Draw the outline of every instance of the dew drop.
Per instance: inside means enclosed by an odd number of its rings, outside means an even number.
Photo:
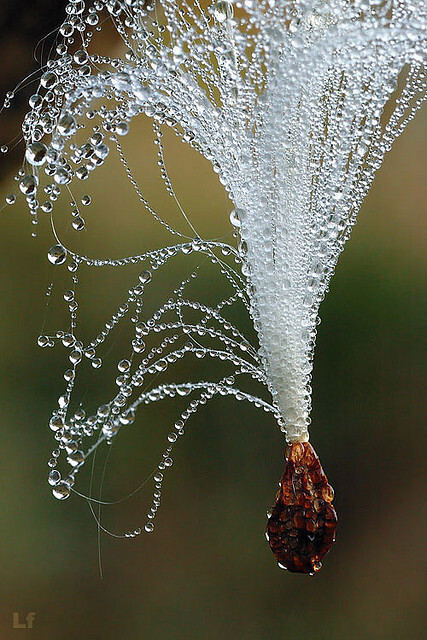
[[[38,347],[39,346],[43,348],[48,346],[49,344],[49,339],[48,337],[44,335],[40,335],[37,340]]]
[[[55,432],[63,428],[64,427],[64,423],[61,417],[57,416],[53,416],[50,420],[49,425],[50,429]]]
[[[125,136],[129,131],[129,126],[127,122],[121,122],[117,124],[115,128],[116,133],[121,136]]]
[[[131,364],[129,360],[124,359],[120,361],[117,366],[118,370],[123,373],[129,370]]]
[[[70,352],[69,359],[72,364],[79,364],[82,358],[82,353],[80,350],[76,349]]]
[[[61,475],[59,471],[55,469],[51,470],[48,476],[48,480],[49,484],[53,486],[58,484],[59,483],[61,479]]]
[[[76,131],[77,125],[75,119],[72,115],[68,114],[63,114],[59,119],[57,125],[57,131],[62,135],[68,136],[72,135]]]
[[[37,188],[38,184],[38,179],[35,175],[30,174],[24,176],[19,183],[19,187],[21,191],[24,195],[30,195],[34,194]]]
[[[67,499],[70,495],[71,491],[69,485],[62,481],[57,484],[56,485],[53,489],[52,492],[53,496],[59,500],[63,500]]]
[[[67,257],[67,251],[62,245],[59,244],[52,246],[49,250],[47,255],[48,259],[51,263],[55,265],[59,265],[64,263]]]
[[[58,79],[56,74],[53,72],[47,71],[49,72],[44,73],[41,78],[41,85],[45,88],[49,89],[53,88],[56,84]]]
[[[68,184],[71,180],[71,176],[69,171],[68,171],[64,168],[59,168],[55,171],[54,178],[55,182],[58,184]]]
[[[77,450],[73,453],[72,453],[67,457],[67,461],[71,466],[75,467],[79,465],[83,462],[84,462],[84,455],[82,451]]]
[[[146,270],[139,274],[139,279],[142,284],[146,284],[149,283],[152,277],[151,272],[147,270]]]
[[[75,218],[72,223],[72,227],[77,231],[80,231],[84,229],[85,227],[85,223],[84,219],[79,216]]]
[[[47,146],[40,142],[34,142],[27,147],[25,155],[27,161],[34,166],[40,166],[46,161]]]
[[[219,0],[214,6],[213,14],[216,19],[219,23],[223,23],[227,20],[232,19],[234,12],[233,7],[233,3],[229,0]]]
[[[74,53],[74,54],[73,58],[76,63],[77,64],[82,65],[86,63],[88,59],[88,53],[84,50],[79,50]]]
[[[240,228],[241,224],[241,219],[239,214],[240,210],[238,209],[233,209],[230,214],[229,218],[232,225],[236,228]]]

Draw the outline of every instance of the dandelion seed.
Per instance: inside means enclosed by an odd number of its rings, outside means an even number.
[[[22,126],[31,172],[19,172],[19,189],[26,198],[34,225],[40,208],[51,213],[54,222],[55,203],[61,193],[69,193],[74,179],[86,180],[116,152],[143,209],[172,236],[169,246],[120,259],[94,258],[74,253],[57,234],[47,257],[54,265],[66,264],[77,286],[81,266],[98,269],[138,264],[142,268],[127,297],[93,339],[84,344],[77,333],[78,291],[66,292],[71,326],[38,340],[42,345],[61,343],[70,350],[63,391],[49,423],[59,447],[49,462],[49,482],[57,499],[68,499],[80,469],[102,443],[110,443],[136,419],[138,407],[170,398],[188,398],[188,404],[178,417],[155,475],[153,501],[145,523],[122,536],[131,537],[153,531],[165,474],[172,463],[171,451],[186,429],[189,418],[215,395],[230,395],[273,414],[289,445],[286,468],[267,527],[268,541],[279,564],[295,572],[314,573],[334,541],[336,522],[331,489],[309,440],[311,380],[319,307],[362,202],[387,151],[418,110],[424,97],[425,8],[415,0],[242,0],[214,2],[161,0],[154,2],[96,0],[88,9],[88,3],[70,1],[60,33],[63,39],[43,75]],[[164,161],[163,131],[167,127],[210,162],[234,205],[230,218],[238,246],[201,238],[178,201]],[[188,229],[184,233],[172,227],[150,204],[132,172],[119,139],[132,135],[131,122],[140,115],[152,119],[160,172],[167,192],[179,208]],[[198,256],[212,263],[231,291],[214,306],[190,299],[187,292],[198,275],[197,270],[179,284],[152,316],[145,315],[142,301],[156,285],[157,275],[181,256]],[[118,359],[117,393],[105,399],[93,412],[73,411],[70,403],[80,370],[87,357],[95,370],[102,366],[100,346],[110,340],[114,327],[128,323],[132,328],[131,345]],[[216,380],[159,384],[156,379],[177,361],[191,356],[218,360],[231,365],[235,373]],[[93,54],[94,28],[103,12],[109,14],[128,49],[122,59]],[[227,317],[227,308],[241,304],[251,315],[260,343],[254,346]],[[269,388],[271,402],[244,390],[245,377]],[[86,225],[73,204],[71,225],[77,232]],[[67,52],[78,31],[81,47],[71,55]],[[42,187],[49,198],[48,207],[38,204]],[[80,200],[88,208],[92,197],[86,193]],[[96,114],[102,124],[90,125]]]

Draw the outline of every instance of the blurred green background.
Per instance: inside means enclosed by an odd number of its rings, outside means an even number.
[[[41,222],[38,239],[32,239],[27,213],[21,202],[1,212],[0,330],[1,350],[0,372],[1,452],[1,640],[29,637],[39,640],[114,639],[223,639],[262,640],[271,638],[314,639],[422,639],[425,592],[423,472],[425,468],[422,437],[425,274],[423,205],[425,200],[424,162],[426,112],[412,122],[387,158],[366,201],[322,308],[314,375],[312,440],[336,493],[339,526],[337,542],[322,571],[312,578],[279,571],[264,537],[265,511],[272,503],[283,465],[283,441],[271,417],[245,404],[223,398],[215,399],[192,418],[186,435],[175,449],[174,464],[165,481],[163,504],[157,517],[155,534],[128,541],[101,536],[103,579],[99,577],[97,528],[85,502],[75,496],[62,503],[53,499],[46,481],[46,464],[54,439],[46,424],[63,386],[62,373],[66,365],[66,349],[40,350],[36,345],[46,311],[46,287],[51,281],[59,298],[63,293],[61,270],[48,264],[45,251],[53,244],[47,218]],[[87,188],[95,202],[86,211],[87,231],[80,235],[69,229],[68,217],[58,214],[59,231],[68,245],[110,256],[124,255],[163,241],[129,189],[123,191],[123,174],[113,161],[96,171]],[[227,216],[231,207],[214,173],[205,162],[166,134],[166,158],[186,209],[205,237],[231,234]],[[134,426],[113,449],[107,473],[106,495],[122,496],[150,472],[158,457],[150,451],[176,418],[177,410],[171,401],[140,412]],[[126,292],[131,280],[125,270],[87,276],[83,317],[85,329],[94,332]],[[124,143],[131,166],[143,181],[158,211],[171,211],[171,205],[154,176],[154,150],[146,124],[136,122]],[[124,511],[108,521],[119,530],[144,524],[149,492],[124,506]],[[23,616],[31,610],[36,616],[33,630],[12,628],[13,611]],[[184,375],[189,379],[203,378],[203,362],[189,361]],[[11,172],[0,185],[2,197],[16,188]],[[47,328],[61,328],[54,310],[47,309]],[[207,285],[216,291],[220,286],[213,271]],[[159,301],[169,292],[158,291]]]

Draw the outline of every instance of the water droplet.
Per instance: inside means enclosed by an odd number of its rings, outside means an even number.
[[[233,7],[233,3],[229,0],[218,0],[214,6],[213,14],[216,19],[220,24],[232,18],[234,13]]]
[[[42,97],[38,94],[33,94],[29,99],[29,106],[33,109],[39,107],[42,103]]]
[[[80,231],[84,229],[85,227],[85,223],[84,219],[79,216],[78,216],[73,220],[72,225],[72,226],[75,230]]]
[[[67,461],[71,466],[75,467],[79,465],[83,462],[84,462],[84,455],[82,451],[78,450],[73,453],[72,453],[67,457]]]
[[[150,282],[152,277],[151,272],[147,270],[145,270],[139,275],[139,279],[142,284],[146,284]]]
[[[86,180],[89,176],[89,172],[86,166],[83,165],[76,170],[76,177],[81,180]]]
[[[120,361],[117,366],[118,370],[123,373],[129,370],[129,369],[131,365],[130,361],[126,359],[124,359]]]
[[[46,213],[48,213],[52,212],[53,208],[53,206],[51,202],[47,201],[41,205],[41,209]]]
[[[49,89],[53,88],[56,84],[58,79],[55,73],[50,71],[49,71],[45,73],[44,73],[41,78],[41,85],[45,88]]]
[[[59,244],[52,246],[49,250],[47,255],[48,259],[51,263],[55,265],[59,265],[64,263],[67,257],[67,251],[62,245]]]
[[[44,335],[40,335],[37,340],[38,347],[39,346],[43,348],[48,346],[49,344],[49,339],[48,337]]]
[[[120,123],[116,124],[115,130],[118,135],[123,136],[127,134],[129,130],[129,126],[127,122],[118,122]]]
[[[61,475],[59,471],[55,469],[51,470],[48,476],[48,480],[49,484],[53,486],[58,484],[59,483],[61,479]]]
[[[19,187],[21,191],[24,195],[30,195],[34,194],[37,188],[38,184],[38,179],[35,175],[30,174],[24,176],[19,183]]]
[[[49,426],[52,431],[57,431],[63,428],[64,427],[64,423],[61,417],[57,416],[54,416],[50,419]]]
[[[71,491],[69,486],[64,481],[60,482],[53,488],[52,493],[54,497],[60,500],[62,500],[67,499],[70,495]]]
[[[242,214],[243,216],[243,210],[241,209],[233,209],[230,214],[229,218],[232,225],[236,228],[240,228],[241,224]]]
[[[74,53],[74,54],[73,58],[76,63],[77,64],[82,65],[86,63],[88,59],[88,53],[84,50],[79,50]]]
[[[72,135],[76,131],[77,125],[75,119],[72,115],[68,114],[63,114],[59,119],[57,125],[57,131],[62,135],[68,136]]]
[[[77,349],[72,351],[71,352],[69,355],[69,359],[72,364],[79,364],[82,358],[82,352],[79,350]]]
[[[27,161],[34,166],[40,166],[46,161],[47,146],[40,142],[34,142],[27,147],[25,156]]]
[[[54,178],[55,182],[58,184],[68,184],[71,180],[71,176],[70,172],[63,168],[59,168],[55,171]]]
[[[98,408],[97,412],[98,416],[102,418],[107,418],[110,412],[110,407],[107,405],[102,405]]]

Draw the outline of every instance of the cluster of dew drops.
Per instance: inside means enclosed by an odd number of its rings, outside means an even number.
[[[174,236],[180,235],[154,211],[143,195],[126,161],[119,138],[128,134],[130,121],[138,112],[131,102],[117,99],[113,109],[102,106],[96,110],[91,107],[91,99],[105,97],[104,90],[93,86],[89,95],[82,90],[70,109],[70,96],[92,73],[93,68],[105,62],[117,68],[119,62],[88,52],[94,33],[100,30],[101,16],[105,9],[115,19],[122,15],[126,5],[130,5],[140,19],[153,16],[154,4],[128,0],[124,3],[96,0],[89,8],[83,0],[70,0],[66,7],[67,18],[58,31],[63,38],[56,48],[57,57],[48,61],[42,70],[38,90],[29,99],[30,110],[25,117],[22,129],[26,147],[24,164],[15,177],[18,187],[28,206],[35,238],[39,217],[48,214],[56,240],[46,256],[52,265],[64,265],[70,273],[72,285],[62,294],[69,311],[69,328],[38,337],[38,345],[43,348],[62,344],[68,351],[69,364],[63,375],[66,386],[49,421],[56,443],[48,463],[48,480],[55,498],[65,501],[71,494],[79,471],[101,443],[111,444],[121,428],[133,424],[138,406],[168,398],[193,396],[180,414],[167,438],[167,446],[151,476],[154,483],[152,501],[145,524],[116,537],[131,537],[153,531],[155,517],[161,502],[164,474],[173,464],[172,449],[184,432],[188,419],[215,395],[232,395],[238,400],[245,400],[274,415],[280,426],[282,421],[277,407],[256,396],[238,389],[234,383],[239,376],[246,375],[263,385],[267,383],[264,369],[257,351],[237,327],[227,320],[223,312],[238,302],[249,310],[247,284],[240,274],[245,252],[244,242],[236,248],[220,241],[205,241],[196,236],[158,250],[119,259],[98,259],[78,254],[65,247],[56,234],[53,215],[55,203],[63,192],[72,197],[71,184],[73,180],[86,181],[93,171],[104,164],[113,146],[117,151],[126,173],[145,209]],[[85,345],[77,336],[79,267],[118,267],[140,263],[142,268],[136,283],[129,289],[127,297],[107,321],[94,339]],[[143,319],[142,296],[151,285],[156,272],[178,256],[196,253],[208,257],[226,279],[231,289],[231,294],[213,307],[191,300],[185,296],[186,288],[198,274],[196,270],[175,289],[172,296],[149,318]],[[116,382],[118,390],[114,397],[88,416],[81,406],[70,414],[69,406],[79,367],[86,360],[96,371],[104,365],[98,349],[118,324],[126,319],[132,323],[134,335],[129,353],[118,361]],[[234,373],[219,380],[193,383],[150,385],[149,380],[189,354],[199,358],[209,357],[231,363]],[[165,120],[147,109],[144,114],[154,116],[154,130],[160,170],[167,192],[176,198],[164,163],[161,125]],[[86,227],[81,208],[90,206],[93,198],[86,192],[79,203],[71,199],[71,226],[77,232]],[[213,16],[220,24],[232,16],[232,2],[213,2]],[[90,121],[97,117],[102,118],[102,124],[94,126],[88,139],[82,144],[73,143],[73,137],[86,127],[83,117]],[[231,211],[230,220],[237,239],[240,222],[236,211]],[[186,310],[199,313],[199,321],[191,323],[184,320]],[[146,345],[146,339],[158,334],[160,341],[149,350]],[[8,92],[2,108],[9,108],[16,93]],[[125,18],[123,23],[137,32],[142,27]],[[6,195],[6,204],[16,203],[16,193]],[[114,23],[123,38],[126,32],[119,21]],[[94,444],[84,450],[84,438],[92,438]],[[188,135],[185,141],[197,148],[196,143]],[[164,320],[165,315],[175,314],[175,320]],[[3,146],[0,151],[7,154],[9,146]],[[210,341],[208,346],[202,345],[205,337]],[[85,496],[91,503],[96,501],[90,496]],[[154,20],[151,26],[161,29]],[[166,121],[173,129],[175,123]],[[133,59],[129,51],[126,59]]]
[[[310,55],[317,30],[327,29],[330,21],[312,13],[302,14],[316,2],[277,0],[223,0],[206,3],[165,0],[69,0],[55,57],[42,66],[38,89],[30,98],[22,129],[26,150],[24,163],[16,176],[18,194],[26,199],[34,236],[40,219],[49,218],[55,240],[47,255],[49,261],[70,271],[71,283],[63,295],[69,314],[69,326],[50,335],[39,335],[40,347],[62,346],[69,350],[64,389],[49,422],[57,444],[49,461],[49,482],[55,497],[64,500],[73,492],[77,473],[101,443],[112,443],[120,430],[134,422],[138,405],[191,395],[187,407],[180,414],[153,475],[154,495],[144,526],[133,529],[126,536],[152,531],[160,502],[165,472],[172,466],[172,448],[185,431],[189,417],[215,395],[231,395],[270,412],[288,438],[287,424],[273,397],[272,404],[239,388],[238,383],[248,377],[273,391],[274,375],[288,390],[296,380],[288,380],[283,372],[310,372],[318,302],[323,295],[361,203],[386,150],[419,108],[425,77],[412,43],[420,40],[418,27],[404,39],[407,18],[415,21],[417,6],[402,1],[396,8],[387,0],[356,0],[352,3],[330,1],[340,20],[356,9],[367,15],[367,26],[377,26],[376,11],[391,10],[397,21],[389,41],[399,54],[392,70],[384,51],[366,66],[364,39],[357,41],[357,60],[363,60],[349,76],[348,118],[342,117],[340,64],[325,95],[336,110],[325,112],[330,133],[314,136],[319,148],[308,165],[305,123],[323,131],[314,100],[309,119],[298,116],[306,91],[301,91],[297,76],[276,64],[284,23],[288,24],[287,42],[297,69],[302,54]],[[130,168],[120,140],[129,133],[132,118],[141,114],[152,120],[158,167],[168,196],[179,205],[164,159],[163,124],[209,161],[237,208],[229,215],[234,231],[233,244],[201,238],[182,211],[190,229],[187,236],[173,227],[152,208]],[[61,241],[55,228],[54,207],[60,196],[69,198],[72,229],[83,231],[92,200],[88,189],[78,203],[72,193],[72,184],[85,181],[116,153],[143,209],[171,235],[173,242],[166,247],[118,259],[91,257],[74,252]],[[76,334],[79,309],[79,279],[85,268],[119,267],[140,264],[140,273],[121,303],[94,338],[85,344]],[[191,253],[216,266],[231,292],[212,306],[193,300],[187,292],[200,271],[196,268],[149,318],[144,313],[142,298],[155,284],[156,272]],[[264,229],[280,232],[296,228],[301,217],[300,238],[312,238],[318,244],[304,246],[300,262],[296,251],[281,251],[280,255],[296,254],[297,281],[302,283],[299,319],[307,313],[313,329],[295,337],[292,330],[302,322],[294,322],[295,295],[282,296],[285,310],[277,324],[276,289],[269,297],[271,243]],[[117,365],[117,393],[94,410],[69,409],[77,377],[85,362],[95,370],[103,368],[102,348],[118,324],[131,323],[133,338]],[[215,359],[228,364],[233,373],[217,380],[157,385],[157,376],[186,356]],[[122,59],[92,53],[94,37],[107,16],[127,48]],[[382,131],[380,113],[396,86],[378,81],[377,66],[389,81],[409,59],[413,65],[389,122]],[[229,307],[241,304],[250,315],[259,334],[261,350],[257,349],[227,317]],[[301,347],[296,367],[287,366],[277,335],[283,336],[283,319],[288,321],[289,334]],[[289,169],[277,192],[272,188],[271,151],[276,148],[279,159],[288,159]],[[306,216],[299,216],[301,197],[312,202],[311,184],[320,184],[312,213],[313,228],[306,229]],[[266,125],[270,150],[259,149],[252,129]],[[266,91],[269,70],[283,82],[270,99]],[[319,271],[328,275],[314,280],[304,258],[318,261]],[[328,175],[324,152],[336,148],[345,156],[339,164],[331,155]],[[290,112],[295,128],[291,138],[296,150],[287,150]],[[268,108],[283,99],[287,109],[270,109],[271,118],[262,119]],[[311,388],[309,383],[303,391],[304,407],[310,405]],[[291,203],[282,216],[284,184]],[[303,73],[316,75],[316,57]],[[233,28],[234,7],[240,11],[238,30]],[[9,91],[2,107],[9,108],[15,93]],[[283,262],[282,285],[292,269]],[[355,23],[351,16],[344,32],[352,34]],[[327,253],[322,250],[326,231],[330,237]],[[16,193],[6,196],[7,205],[15,203]],[[87,126],[91,129],[85,141],[79,142]],[[263,345],[268,327],[271,343]],[[371,39],[376,29],[363,29]],[[360,109],[362,101],[368,113],[364,118]],[[253,290],[258,294],[256,308]]]

